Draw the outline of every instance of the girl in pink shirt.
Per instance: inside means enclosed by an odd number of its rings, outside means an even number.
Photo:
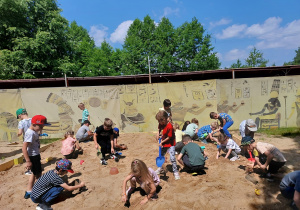
[[[66,159],[76,158],[78,154],[77,155],[75,151],[77,148],[79,153],[80,153],[84,152],[83,151],[79,145],[78,141],[74,138],[74,131],[67,131],[65,135],[65,138],[62,142],[62,146],[61,150],[62,156],[63,154]]]

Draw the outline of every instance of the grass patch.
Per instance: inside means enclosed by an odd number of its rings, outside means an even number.
[[[300,136],[300,128],[294,127],[288,127],[286,128],[282,128],[266,129],[258,129],[257,133],[261,133],[269,135],[275,135],[287,137],[293,137]]]
[[[47,144],[52,143],[56,141],[61,140],[61,138],[48,138],[46,139],[40,139],[40,143],[43,144]]]

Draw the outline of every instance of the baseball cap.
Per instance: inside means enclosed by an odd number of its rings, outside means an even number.
[[[36,115],[31,119],[31,123],[33,124],[42,125],[52,125],[48,123],[47,122],[47,118],[45,116],[41,115]]]
[[[74,172],[71,168],[72,166],[72,162],[67,159],[63,159],[59,160],[56,164],[57,168],[64,170],[66,170],[71,173],[75,173]]]
[[[90,126],[91,124],[89,120],[85,120],[83,123],[84,124],[88,123]]]
[[[113,130],[117,132],[119,132],[119,130],[116,126]]]
[[[255,120],[249,119],[247,121],[246,119],[246,124],[249,130],[253,132],[257,131],[257,126],[254,121]]]
[[[18,116],[24,113],[27,113],[26,109],[20,108],[16,111],[17,120],[18,118],[19,120]]]

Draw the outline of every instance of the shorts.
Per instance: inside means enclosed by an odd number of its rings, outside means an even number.
[[[41,158],[40,153],[39,155],[33,156],[29,156],[29,158],[32,164],[32,166],[31,170],[34,175],[40,175],[42,173]]]

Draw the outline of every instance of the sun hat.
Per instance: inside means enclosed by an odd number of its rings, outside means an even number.
[[[244,146],[249,145],[255,142],[255,141],[256,140],[252,139],[248,141],[241,142],[241,145]]]
[[[256,132],[257,130],[257,126],[254,121],[255,120],[249,119],[247,119],[246,122],[246,124],[249,130],[253,132]]]
[[[117,132],[119,132],[119,130],[116,126],[113,130]]]
[[[56,164],[57,168],[67,171],[71,173],[75,173],[74,172],[71,168],[72,164],[72,162],[67,159],[63,159],[59,160]]]
[[[52,125],[48,123],[47,122],[47,118],[45,116],[41,115],[36,115],[31,119],[31,123],[33,124],[42,125]]]
[[[26,109],[20,108],[16,111],[17,120],[18,118],[19,120],[19,115],[26,113],[27,113]]]

